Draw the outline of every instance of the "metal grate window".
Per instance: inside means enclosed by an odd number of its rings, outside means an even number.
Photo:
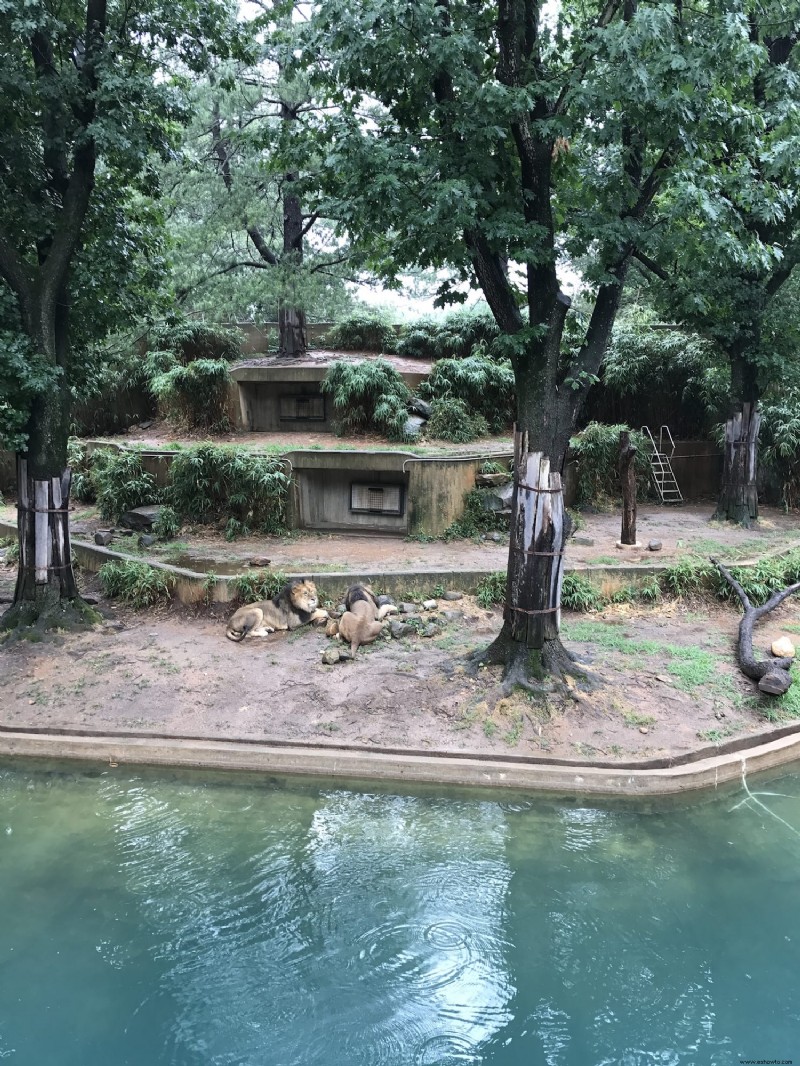
[[[279,399],[279,420],[284,421],[302,420],[307,421],[325,421],[325,397],[320,394],[312,394],[306,395],[298,394],[296,395],[281,395]]]
[[[403,515],[403,485],[372,485],[364,483],[352,483],[351,488],[351,496],[350,511],[358,513],[371,513],[389,515]]]

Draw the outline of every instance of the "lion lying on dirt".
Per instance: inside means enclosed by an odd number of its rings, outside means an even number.
[[[265,636],[277,630],[291,630],[305,624],[322,622],[329,617],[327,611],[318,607],[318,595],[314,582],[297,578],[290,581],[270,600],[253,603],[239,608],[229,620],[226,631],[227,638],[238,643],[249,634],[253,636]]]
[[[383,629],[383,620],[389,614],[397,612],[397,607],[393,605],[386,605],[378,607],[376,598],[369,587],[360,582],[351,586],[347,591],[344,602],[347,609],[337,623],[331,621],[326,631],[330,637],[338,634],[341,639],[350,642],[353,657],[361,645],[374,641]]]

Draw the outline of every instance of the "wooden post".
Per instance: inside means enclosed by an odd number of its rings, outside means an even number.
[[[560,622],[560,602],[563,573],[563,555],[565,532],[565,517],[560,473],[550,471],[550,460],[540,452],[528,452],[528,434],[515,429],[515,453],[513,511],[505,615],[510,625],[513,639],[535,649],[541,649],[545,643],[558,637]]]
[[[620,544],[633,546],[637,544],[636,529],[636,486],[634,461],[638,449],[630,443],[630,433],[626,431],[620,431],[620,451],[618,463],[619,475],[622,488],[622,519]]]

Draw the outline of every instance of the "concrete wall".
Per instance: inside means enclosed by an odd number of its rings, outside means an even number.
[[[678,485],[684,499],[690,500],[705,496],[717,496],[719,492],[723,465],[723,456],[720,450],[712,441],[676,441],[674,455],[671,461]]]
[[[247,381],[239,383],[240,420],[243,427],[249,431],[262,432],[332,433],[331,413],[333,400],[328,396],[323,396],[326,416],[324,420],[281,420],[280,415],[280,397],[293,395],[312,396],[322,396],[317,382],[274,381],[270,382]]]
[[[477,458],[467,460],[441,459],[409,461],[407,467],[409,474],[409,498],[410,502],[409,531],[413,534],[426,534],[430,536],[438,536],[463,514],[464,496],[475,487],[475,476],[484,460]]]

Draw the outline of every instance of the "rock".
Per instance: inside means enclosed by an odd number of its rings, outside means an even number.
[[[458,591],[446,591],[441,598],[446,601],[455,601],[459,600],[463,598],[463,593]]]
[[[781,695],[787,691],[793,682],[786,670],[775,669],[768,672],[759,682],[758,686],[759,690],[765,693],[773,695]]]
[[[494,488],[490,490],[486,490],[481,493],[483,509],[487,511],[501,511],[510,508],[513,492],[513,483],[509,483],[499,488]]]
[[[327,665],[333,665],[341,660],[341,653],[339,649],[330,645],[322,652],[322,662]]]
[[[423,602],[422,606],[425,611],[432,611],[438,609],[438,601],[435,599],[430,599]]]
[[[405,623],[392,621],[389,626],[390,636],[395,639],[401,639],[410,636],[414,633],[414,627]]]
[[[476,477],[475,481],[477,486],[483,486],[490,487],[504,485],[510,480],[511,476],[509,473],[500,472],[498,473],[479,473]]]
[[[147,420],[140,423],[139,424],[138,428],[144,430],[150,428],[153,424],[153,420]]]
[[[387,595],[381,595],[377,597],[377,603],[379,607],[390,605],[394,606],[395,602],[393,598]]]
[[[249,567],[260,568],[265,568],[270,566],[271,561],[269,558],[262,556],[256,556],[249,559],[247,564]]]
[[[589,537],[576,535],[571,538],[572,543],[579,546],[592,547],[595,543],[594,539]]]
[[[138,545],[141,547],[146,548],[151,546],[155,543],[156,539],[155,535],[143,534],[138,537]]]
[[[149,532],[153,524],[158,517],[162,509],[161,505],[153,505],[135,508],[123,514],[120,519],[121,525],[138,532]]]
[[[407,438],[416,438],[419,434],[426,420],[416,415],[410,415],[404,424],[403,431]]]
[[[109,531],[97,531],[94,536],[94,544],[101,546],[108,546],[112,542],[113,534]]]
[[[341,617],[346,611],[347,609],[346,604],[342,603],[338,605],[333,613],[338,617]]]
[[[638,731],[642,734],[646,735],[649,733],[649,729],[646,727],[640,727]]]
[[[647,549],[649,551],[654,552],[662,550],[663,545],[662,541],[656,540],[651,540],[648,542]]]
[[[340,661],[353,660],[354,656],[348,648],[340,648],[339,653]]]
[[[132,529],[115,529],[111,531],[115,536],[131,537],[135,535],[135,531]]]
[[[431,414],[431,407],[429,403],[418,397],[414,397],[411,401],[409,405],[410,410],[423,419],[428,420]]]
[[[84,602],[90,605],[95,606],[99,604],[99,598],[95,596],[89,595],[83,595],[82,598]]]
[[[790,638],[786,636],[782,636],[771,644],[771,655],[782,658],[793,658],[796,654],[796,649]]]
[[[399,609],[400,613],[407,614],[411,614],[415,613],[417,609],[415,604],[406,602],[399,603]]]
[[[424,629],[421,635],[424,637],[431,638],[440,635],[441,631],[440,627],[434,623],[431,623]]]
[[[442,617],[449,622],[452,622],[460,620],[464,618],[464,611],[456,609],[452,609],[450,610],[446,610],[442,612]]]
[[[501,535],[497,532],[493,532],[490,536],[491,541],[495,543],[500,543],[502,539]]]

